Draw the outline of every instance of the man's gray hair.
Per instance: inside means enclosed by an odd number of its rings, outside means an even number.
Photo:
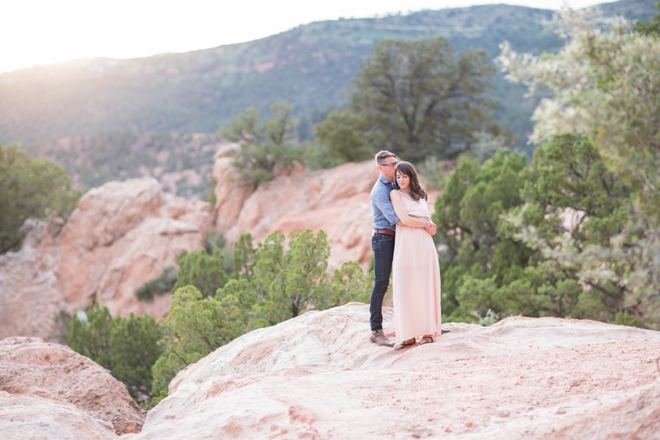
[[[395,154],[389,151],[385,150],[382,150],[375,155],[375,160],[377,164],[377,165],[381,165],[382,160],[388,157],[397,157]]]

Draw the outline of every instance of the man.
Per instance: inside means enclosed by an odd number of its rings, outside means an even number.
[[[374,156],[380,175],[371,192],[371,197],[373,216],[372,249],[374,253],[374,268],[375,276],[370,303],[370,317],[371,335],[370,340],[378,345],[391,347],[395,344],[383,333],[382,324],[382,305],[384,296],[388,290],[393,261],[396,226],[399,221],[391,202],[389,195],[395,187],[395,179],[398,161],[396,155],[386,150],[382,150]],[[429,220],[425,228],[428,233],[432,235],[435,233],[435,224]]]
[[[395,344],[383,333],[382,324],[383,319],[382,312],[382,305],[384,296],[388,289],[393,260],[396,225],[399,221],[391,202],[389,194],[394,188],[393,183],[396,173],[398,161],[396,155],[384,149],[375,155],[375,159],[380,175],[371,192],[373,220],[372,249],[374,253],[374,265],[375,277],[370,302],[370,317],[371,335],[370,340],[378,345],[391,347]]]

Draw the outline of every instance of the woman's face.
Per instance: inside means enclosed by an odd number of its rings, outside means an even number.
[[[400,189],[405,190],[409,189],[410,181],[410,177],[405,174],[398,171],[397,171],[396,175],[397,183]]]

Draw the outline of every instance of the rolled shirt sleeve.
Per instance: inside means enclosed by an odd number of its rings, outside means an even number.
[[[373,223],[372,225],[374,229],[386,229],[395,231],[399,219],[395,212],[390,199],[389,194],[393,189],[390,183],[380,175],[371,192],[371,198],[373,214]]]

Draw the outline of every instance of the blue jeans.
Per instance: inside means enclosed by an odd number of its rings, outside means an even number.
[[[374,269],[375,275],[373,288],[370,301],[370,325],[372,331],[381,331],[383,319],[382,312],[382,307],[383,299],[388,289],[392,266],[394,250],[395,236],[377,233],[372,236],[372,247],[374,254]]]

